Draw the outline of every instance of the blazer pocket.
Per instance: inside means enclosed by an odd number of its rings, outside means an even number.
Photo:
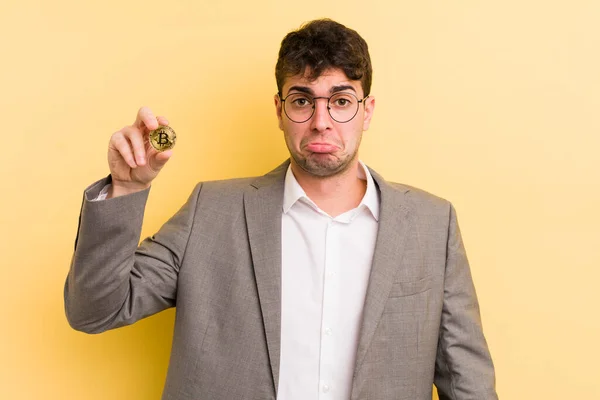
[[[392,287],[389,297],[403,297],[418,294],[426,291],[430,289],[432,279],[430,275],[421,279],[413,281],[399,282],[393,282]]]

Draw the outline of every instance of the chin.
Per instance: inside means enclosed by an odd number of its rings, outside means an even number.
[[[328,177],[337,175],[347,170],[350,166],[350,162],[340,162],[337,158],[333,159],[329,158],[328,160],[317,160],[311,159],[305,160],[305,162],[299,165],[301,168],[312,175],[320,177]]]

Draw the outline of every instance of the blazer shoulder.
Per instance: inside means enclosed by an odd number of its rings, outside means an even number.
[[[213,201],[224,206],[227,204],[235,203],[242,200],[243,194],[257,177],[246,177],[244,178],[237,178],[220,180],[204,181],[197,183],[195,190],[199,190],[199,202],[204,203],[209,203]]]
[[[203,190],[207,190],[216,191],[220,192],[227,193],[243,192],[257,177],[244,177],[238,178],[207,181],[200,182]]]
[[[418,214],[443,216],[447,216],[450,208],[452,207],[451,203],[447,199],[440,197],[425,190],[412,186],[400,183],[392,182],[387,183],[395,190],[404,193],[406,206]]]

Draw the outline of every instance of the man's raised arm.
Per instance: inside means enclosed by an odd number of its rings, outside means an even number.
[[[175,305],[178,273],[193,221],[196,204],[201,185],[197,186],[186,204],[160,230],[157,234],[147,239],[138,247],[146,201],[151,183],[171,156],[171,151],[158,152],[148,144],[148,135],[150,131],[168,123],[165,117],[157,117],[146,107],[140,109],[133,125],[125,127],[111,136],[109,144],[108,159],[111,176],[94,184],[85,191],[73,257],[64,290],[65,311],[70,325],[75,329],[90,333],[96,333],[128,324],[167,308]],[[96,201],[101,191],[107,187],[108,192],[105,200]]]

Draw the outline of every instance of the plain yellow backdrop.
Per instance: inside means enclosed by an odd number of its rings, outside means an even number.
[[[0,271],[0,399],[146,400],[160,398],[168,363],[174,314],[172,309],[128,327],[94,336],[72,331],[64,317],[62,291],[72,253],[83,189],[107,174],[106,149],[111,133],[132,122],[139,107],[144,105],[169,118],[179,137],[174,156],[153,186],[146,212],[143,236],[152,234],[185,200],[197,181],[263,174],[281,162],[287,155],[273,106],[275,60],[280,42],[286,33],[312,18],[331,17],[357,30],[369,43],[375,72],[373,90],[377,103],[373,124],[364,137],[361,158],[388,179],[414,185],[451,200],[456,206],[480,302],[484,327],[496,367],[498,392],[502,399],[599,399],[600,314],[600,156],[600,4],[596,1],[377,1],[156,1],[3,1],[0,7],[0,114],[1,118]]]

